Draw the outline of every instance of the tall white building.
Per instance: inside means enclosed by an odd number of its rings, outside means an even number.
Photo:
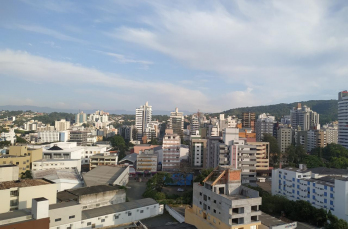
[[[318,129],[319,123],[319,115],[318,113],[313,111],[308,107],[304,105],[302,108],[301,103],[298,103],[298,106],[293,108],[290,112],[290,116],[291,126],[297,130],[299,126],[301,131],[306,131],[312,129]]]
[[[195,135],[199,129],[200,125],[199,123],[199,119],[197,115],[195,114],[193,114],[191,118],[190,129],[190,133],[191,135]]]
[[[168,124],[168,128],[171,129],[173,129],[173,133],[175,134],[182,135],[182,132],[184,128],[184,117],[183,112],[179,112],[177,107],[176,109],[175,107],[175,112],[171,112]]]
[[[55,121],[55,129],[58,131],[64,131],[70,128],[70,121],[66,121],[65,119],[61,119],[60,121]]]
[[[106,123],[110,120],[108,120],[108,115],[109,113],[102,111],[98,111],[100,110],[96,111],[93,115],[92,113],[89,117],[89,121],[96,122]]]
[[[344,169],[332,169],[321,167],[319,168],[307,169],[305,165],[300,164],[300,168],[291,168],[293,167],[272,170],[272,195],[280,195],[284,196],[290,200],[296,201],[297,200],[303,200],[308,202],[317,208],[322,208],[327,211],[331,210],[332,214],[343,220],[348,220],[348,196],[348,172]]]
[[[43,143],[58,142],[59,140],[59,131],[41,131],[39,132],[38,133],[38,142]]]
[[[338,97],[338,144],[339,144],[347,148],[348,148],[348,91],[341,91],[343,92],[339,92]]]
[[[273,135],[273,129],[275,121],[275,117],[265,113],[259,115],[257,120],[256,123],[256,141],[262,141],[263,137],[264,134],[268,134]]]
[[[137,131],[137,136],[138,140],[142,140],[141,139],[145,133],[148,125],[151,122],[152,118],[152,106],[149,106],[147,101],[145,104],[146,105],[140,106],[141,107],[136,109],[136,118],[135,122]]]
[[[82,111],[80,113],[76,114],[75,123],[78,124],[87,122],[87,114]]]
[[[0,141],[10,141],[12,145],[16,142],[16,136],[14,130],[15,129],[10,129],[8,133],[6,132],[1,132],[0,135]]]

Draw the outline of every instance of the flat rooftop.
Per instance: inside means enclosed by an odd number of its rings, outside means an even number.
[[[246,199],[248,198],[249,199],[251,198],[241,195],[230,195],[218,194],[220,195],[231,200],[235,200]]]
[[[111,191],[120,190],[120,186],[116,185],[117,186],[103,185],[96,185],[98,186],[84,187],[73,189],[71,189],[60,192],[57,193],[57,198],[59,198],[61,192],[62,193],[67,192],[76,196],[88,195],[90,194],[101,193]]]
[[[113,184],[118,177],[126,170],[126,167],[112,166],[97,166],[97,167],[93,169],[85,174],[83,176],[86,186],[92,186],[108,184]]]
[[[54,204],[49,205],[49,210],[57,209],[62,208],[63,208],[75,205],[79,205],[78,202],[74,201],[71,201],[67,202],[62,202]]]
[[[11,181],[1,182],[0,185],[0,190],[3,190],[18,187],[24,187],[37,186],[42,185],[51,184],[51,183],[42,179],[24,179],[16,181]]]
[[[9,212],[8,212],[0,214],[0,221],[5,220],[17,218],[21,217],[28,216],[28,219],[31,219],[32,218],[31,213],[31,211],[27,210],[15,210],[17,211]],[[3,226],[2,224],[1,226]]]
[[[42,159],[34,161],[35,162],[52,162],[67,161],[78,161],[81,159]]]
[[[82,220],[84,220],[110,214],[113,214],[137,208],[146,207],[150,205],[158,204],[157,203],[154,199],[148,198],[144,198],[146,199],[142,199],[129,202],[120,203],[118,204],[105,206],[88,210],[82,211]]]
[[[285,225],[290,224],[297,223],[295,222],[286,222],[274,217],[263,212],[261,212],[261,216],[260,214],[259,219],[263,225],[270,227]]]

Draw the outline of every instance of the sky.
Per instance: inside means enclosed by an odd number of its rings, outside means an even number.
[[[348,88],[348,1],[294,0],[290,1],[276,0],[259,1],[251,0],[207,1],[199,0],[167,1],[145,0],[119,1],[107,0],[61,1],[2,0],[0,10],[0,105],[30,105],[66,109],[133,110],[148,101],[154,110],[174,110],[176,106],[180,110],[214,112],[240,107],[323,99],[337,99],[337,93]]]

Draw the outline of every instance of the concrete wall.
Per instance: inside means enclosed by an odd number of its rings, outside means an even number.
[[[10,199],[11,201],[10,194],[10,189],[6,189],[4,190],[0,190],[0,197],[1,195],[0,202],[0,213],[4,213],[10,211]]]
[[[62,160],[56,159],[58,160],[54,160],[42,161],[43,160],[37,161],[32,163],[32,170],[38,170],[57,169],[67,169],[65,168],[71,169],[76,168],[80,173],[81,169],[81,161],[80,159],[70,160]]]
[[[20,209],[31,208],[32,204],[32,199],[36,198],[43,197],[49,200],[49,204],[55,204],[57,199],[57,184],[47,184],[43,185],[26,187],[19,188],[19,197],[18,199],[19,203],[18,208]]]
[[[126,193],[124,189],[110,191],[98,193],[80,196],[79,202],[82,206],[83,210],[97,208],[95,207],[100,207],[104,206],[109,205],[126,202]]]
[[[8,157],[0,158],[0,164],[3,165],[5,164],[10,165],[8,164],[18,165],[19,169],[18,174],[20,178],[21,173],[27,171],[25,170],[30,170],[30,156],[19,156],[17,157]]]
[[[0,182],[10,181],[17,180],[18,180],[19,174],[19,167],[17,166],[5,167],[1,167],[0,165]]]
[[[75,223],[77,222],[81,222],[81,214],[82,208],[81,210],[81,205],[73,205],[71,206],[59,208],[49,210],[50,222],[50,228],[57,226]],[[80,227],[72,227],[75,228],[82,228]],[[55,220],[60,220],[61,221],[57,221]],[[61,228],[65,228],[67,227],[63,227]]]

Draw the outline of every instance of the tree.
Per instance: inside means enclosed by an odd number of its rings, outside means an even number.
[[[33,179],[32,175],[30,170],[26,170],[26,171],[21,173],[21,179]]]
[[[160,173],[157,173],[147,181],[147,190],[154,190],[158,192],[161,192],[163,187],[167,184],[172,183],[173,181],[171,174],[163,172],[158,172]]]
[[[6,146],[10,146],[11,144],[11,142],[9,141],[0,141],[0,147],[1,149],[5,147]]]
[[[200,182],[202,185],[203,180],[214,170],[212,169],[203,169],[205,170],[201,170],[199,176],[197,176],[194,180],[194,182]]]
[[[27,143],[27,141],[23,138],[17,136],[16,139],[17,139],[16,142],[19,143]]]
[[[270,146],[270,164],[273,165],[278,164],[280,159],[280,155],[281,155],[279,146],[278,145],[277,139],[270,134],[263,134],[263,141],[265,142],[269,142]]]

